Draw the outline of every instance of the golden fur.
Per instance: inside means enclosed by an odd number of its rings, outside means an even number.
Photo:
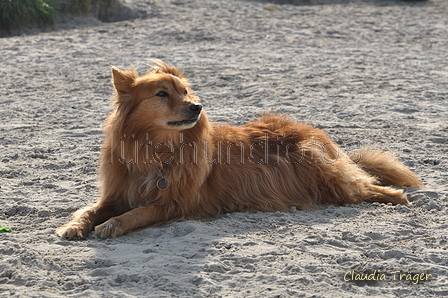
[[[215,217],[225,212],[244,211],[288,211],[293,206],[299,209],[307,209],[322,205],[358,204],[366,200],[396,204],[409,204],[403,191],[389,186],[424,187],[421,181],[407,168],[389,153],[376,150],[363,149],[348,157],[324,132],[304,124],[297,123],[285,116],[278,116],[272,113],[263,115],[257,120],[240,127],[220,125],[209,122],[206,114],[199,104],[199,98],[193,94],[187,81],[179,70],[158,60],[158,66],[140,78],[134,70],[111,69],[116,93],[113,101],[117,107],[106,120],[104,148],[100,157],[99,177],[100,183],[100,199],[95,205],[76,211],[73,220],[57,229],[58,236],[68,238],[85,238],[94,228],[97,236],[102,238],[119,236],[157,223],[186,218]]]

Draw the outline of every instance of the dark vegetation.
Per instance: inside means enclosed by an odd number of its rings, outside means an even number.
[[[7,29],[5,30],[17,29],[24,26],[39,26],[48,25],[54,23],[57,13],[84,14],[88,14],[99,7],[106,8],[115,4],[119,0],[0,0],[0,29]]]

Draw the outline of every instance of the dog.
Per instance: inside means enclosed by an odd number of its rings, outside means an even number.
[[[259,119],[239,127],[211,123],[198,98],[192,91],[188,81],[178,69],[161,61],[157,61],[147,74],[139,76],[135,69],[122,70],[112,67],[112,80],[116,91],[112,101],[116,107],[105,121],[105,140],[99,163],[100,198],[94,205],[76,211],[73,220],[55,230],[58,236],[71,239],[86,238],[93,229],[99,238],[117,237],[152,225],[176,220],[215,217],[227,212],[261,211],[266,212],[289,211],[293,206],[300,210],[326,205],[358,204],[364,201],[409,205],[403,187],[418,188],[425,187],[418,177],[405,166],[391,153],[372,149],[362,149],[349,156],[322,131],[305,124],[298,123],[286,116],[279,116],[272,112],[261,115]]]

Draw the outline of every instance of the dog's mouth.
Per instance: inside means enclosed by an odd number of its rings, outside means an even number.
[[[184,120],[178,121],[172,121],[167,123],[169,126],[183,128],[190,128],[195,126],[201,115],[199,113],[199,115],[193,118],[189,118]]]
[[[190,125],[197,122],[199,120],[197,119],[186,119],[188,120],[176,121],[172,122],[168,122],[168,125],[173,126],[181,126]]]

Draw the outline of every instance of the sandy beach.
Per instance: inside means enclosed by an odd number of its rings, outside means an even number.
[[[87,17],[59,20],[51,29],[25,31],[25,34],[0,38],[0,224],[14,231],[0,233],[0,297],[435,297],[448,296],[448,0],[415,2],[377,1],[300,1],[200,0],[128,0],[125,4],[145,17],[107,24]],[[111,110],[111,66],[126,68],[134,64],[144,74],[150,58],[161,59],[183,70],[213,122],[241,125],[256,118],[259,113],[272,110],[324,130],[348,153],[365,146],[392,151],[425,182],[427,189],[407,190],[411,206],[392,206],[376,203],[323,208],[316,210],[267,213],[234,213],[203,221],[184,221],[146,229],[114,239],[100,240],[92,234],[85,240],[71,241],[58,238],[54,229],[69,220],[75,210],[94,203],[98,199],[97,180],[98,157],[101,150],[103,121]]]

